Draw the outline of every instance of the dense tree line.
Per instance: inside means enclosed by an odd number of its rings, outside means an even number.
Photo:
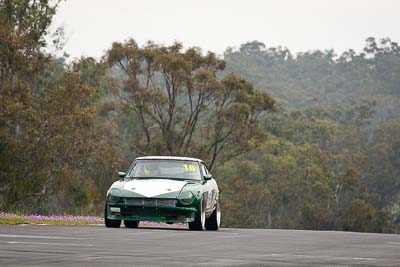
[[[350,50],[338,55],[333,51],[311,51],[294,55],[284,47],[269,47],[258,41],[243,44],[239,49],[228,48],[222,58],[210,52],[205,54],[198,48],[183,49],[180,42],[167,46],[149,42],[141,47],[132,39],[112,45],[101,60],[82,58],[71,61],[50,51],[61,51],[63,40],[62,29],[49,31],[52,20],[59,2],[32,0],[28,1],[7,0],[0,2],[0,210],[48,213],[101,213],[106,190],[114,179],[116,170],[125,170],[136,156],[156,154],[200,157],[207,162],[214,172],[222,190],[223,222],[224,226],[396,232],[400,222],[400,124],[398,114],[400,110],[400,47],[389,39],[377,40],[368,37],[363,53]]]
[[[98,113],[96,105],[101,94],[96,90],[100,83],[99,78],[105,70],[100,63],[90,59],[83,59],[67,64],[45,51],[50,48],[46,38],[53,36],[52,48],[57,48],[62,40],[62,31],[49,32],[49,27],[57,8],[57,2],[41,1],[0,1],[0,207],[4,210],[47,213],[54,212],[83,212],[95,209],[93,200],[101,196],[103,188],[111,182],[111,169],[115,156],[108,137],[109,132],[103,124],[98,122]]]
[[[227,185],[233,182],[243,183],[246,188],[260,190],[264,187],[263,199],[246,198],[248,210],[242,206],[232,206],[233,203],[225,203],[225,209],[232,213],[232,218],[240,216],[255,227],[280,227],[312,229],[331,229],[365,231],[396,231],[400,222],[399,204],[400,198],[400,152],[399,148],[400,104],[400,52],[398,44],[387,38],[378,41],[371,37],[367,39],[364,50],[360,53],[350,50],[337,56],[333,50],[323,51],[311,51],[294,55],[284,47],[268,47],[263,43],[256,41],[243,44],[239,49],[226,49],[225,56],[228,71],[233,71],[252,81],[259,90],[266,88],[279,104],[280,112],[267,117],[262,124],[265,131],[271,135],[270,140],[256,150],[223,166],[219,171]],[[228,187],[229,198],[233,198],[240,189]],[[250,207],[259,205],[265,210],[260,214],[254,213]],[[237,220],[231,219],[228,225],[240,225]],[[233,168],[232,173],[226,168]]]

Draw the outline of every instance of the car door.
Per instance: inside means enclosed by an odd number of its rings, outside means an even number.
[[[211,179],[206,181],[205,180],[203,185],[204,191],[204,192],[203,196],[205,201],[205,205],[206,213],[211,213],[214,209],[216,202],[218,198],[218,189],[217,184],[214,178]],[[206,165],[203,163],[201,163],[201,168],[203,175],[208,175],[210,174],[208,170]]]

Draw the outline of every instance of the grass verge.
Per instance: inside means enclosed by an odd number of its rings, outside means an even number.
[[[0,212],[0,224],[9,224],[13,225],[20,224],[41,224],[64,225],[82,225],[99,224],[103,224],[103,218],[95,216],[80,216],[64,215],[58,216],[28,215],[19,215],[8,213]]]

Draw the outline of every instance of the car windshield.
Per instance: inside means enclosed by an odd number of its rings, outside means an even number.
[[[128,175],[129,178],[146,178],[150,179],[155,178],[165,178],[182,179],[201,180],[201,176],[199,167],[199,163],[194,161],[174,160],[137,160],[135,164],[131,170]]]

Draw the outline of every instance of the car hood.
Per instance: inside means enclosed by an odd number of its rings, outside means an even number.
[[[190,184],[197,183],[195,182],[189,182],[184,180],[162,179],[134,179],[126,181],[120,181],[113,184],[111,188],[116,188],[120,189],[123,197],[135,197],[158,198],[177,198],[180,192],[185,185]]]

